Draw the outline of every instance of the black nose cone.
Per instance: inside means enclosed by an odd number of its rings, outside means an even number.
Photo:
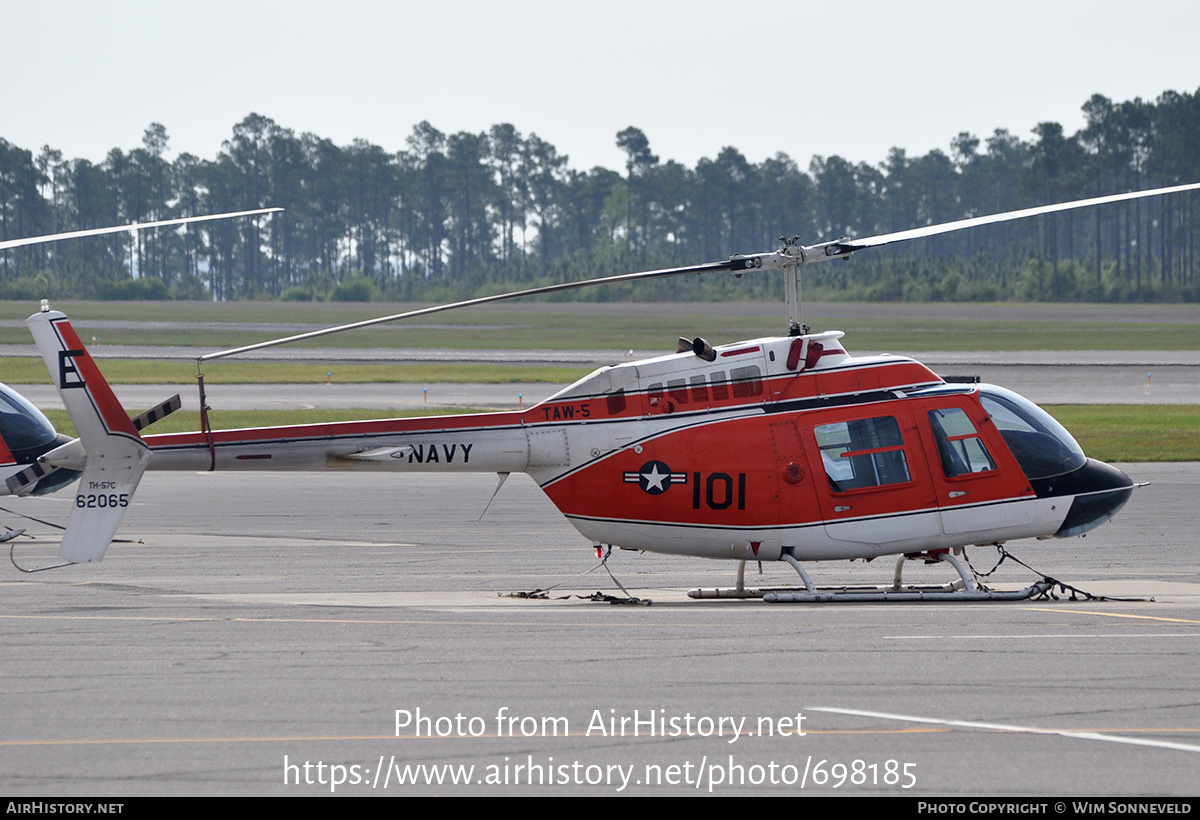
[[[1075,496],[1070,508],[1055,537],[1065,537],[1079,535],[1107,521],[1123,507],[1132,494],[1133,482],[1124,472],[1108,464],[1089,458],[1084,466],[1068,474],[1035,482],[1043,486],[1035,488],[1039,496]]]

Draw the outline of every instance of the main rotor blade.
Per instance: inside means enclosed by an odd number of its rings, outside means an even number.
[[[251,351],[273,347],[347,331],[470,306],[597,285],[636,281],[695,273],[743,270],[758,267],[761,263],[754,257],[735,257],[729,260],[690,266],[631,273],[545,286],[455,302],[295,335],[204,355],[197,357],[196,362],[208,361]]]
[[[891,243],[927,237],[980,226],[1005,222],[1051,213],[1123,201],[1200,189],[1200,182],[1163,188],[1124,193],[1030,208],[933,225],[886,234],[836,242],[840,248],[855,250],[881,246]]]
[[[68,239],[115,233],[189,223],[231,218],[277,212],[282,212],[283,208],[273,207],[268,208],[217,214],[196,216],[140,223],[130,223],[126,225],[83,230],[11,240],[0,241],[0,250],[30,245],[54,242]]]

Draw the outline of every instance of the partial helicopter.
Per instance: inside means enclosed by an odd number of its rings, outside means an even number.
[[[760,597],[768,601],[952,599],[976,600],[1024,598],[1049,589],[1045,580],[1015,592],[980,587],[955,556],[966,546],[1079,535],[1107,521],[1128,501],[1135,485],[1121,470],[1087,457],[1067,430],[1031,401],[995,385],[949,384],[920,362],[901,356],[854,357],[843,347],[841,331],[812,332],[801,323],[800,267],[885,244],[1070,209],[1200,189],[1191,184],[1038,207],[860,239],[845,238],[809,246],[789,239],[775,252],[734,256],[725,261],[548,286],[432,307],[209,354],[198,362],[357,328],[474,305],[581,287],[695,273],[782,270],[788,286],[788,334],[713,347],[701,338],[680,340],[675,354],[601,368],[524,411],[227,430],[210,429],[201,379],[202,430],[191,433],[147,435],[141,431],[178,406],[178,397],[131,420],[65,315],[46,304],[27,323],[80,438],[64,441],[39,412],[8,388],[0,389],[0,435],[8,445],[6,491],[18,495],[52,492],[81,477],[59,555],[70,563],[101,561],[145,470],[322,470],[463,472],[528,473],[580,533],[595,545],[739,561],[737,585],[731,589],[692,590],[693,597]],[[801,562],[882,557],[899,556],[892,585],[864,590],[819,590]],[[798,573],[804,590],[755,590],[744,585],[745,563],[784,560]],[[899,570],[905,559],[947,562],[960,578],[936,588],[903,586]]]
[[[0,383],[0,479],[7,482],[7,488],[0,488],[2,494],[37,495],[52,493],[73,482],[79,471],[54,470],[39,463],[40,457],[55,448],[71,441],[69,437],[57,433],[42,413],[15,390]],[[65,232],[51,235],[4,240],[0,241],[0,251],[27,246],[125,232],[135,234],[142,230],[281,212],[283,208],[264,208],[243,211],[193,216]],[[19,473],[21,479],[13,481]]]

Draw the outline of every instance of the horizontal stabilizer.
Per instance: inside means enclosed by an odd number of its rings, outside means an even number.
[[[53,472],[57,468],[39,463],[34,463],[17,473],[11,476],[5,481],[10,494],[19,496],[29,494],[41,479]]]
[[[181,408],[181,399],[179,394],[176,395],[132,419],[132,423],[138,431],[142,430]]]

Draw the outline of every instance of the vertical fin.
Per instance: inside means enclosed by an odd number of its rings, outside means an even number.
[[[150,451],[64,314],[45,310],[28,318],[27,323],[86,453],[85,465],[59,555],[64,559],[75,563],[97,561],[102,559],[151,457]]]

